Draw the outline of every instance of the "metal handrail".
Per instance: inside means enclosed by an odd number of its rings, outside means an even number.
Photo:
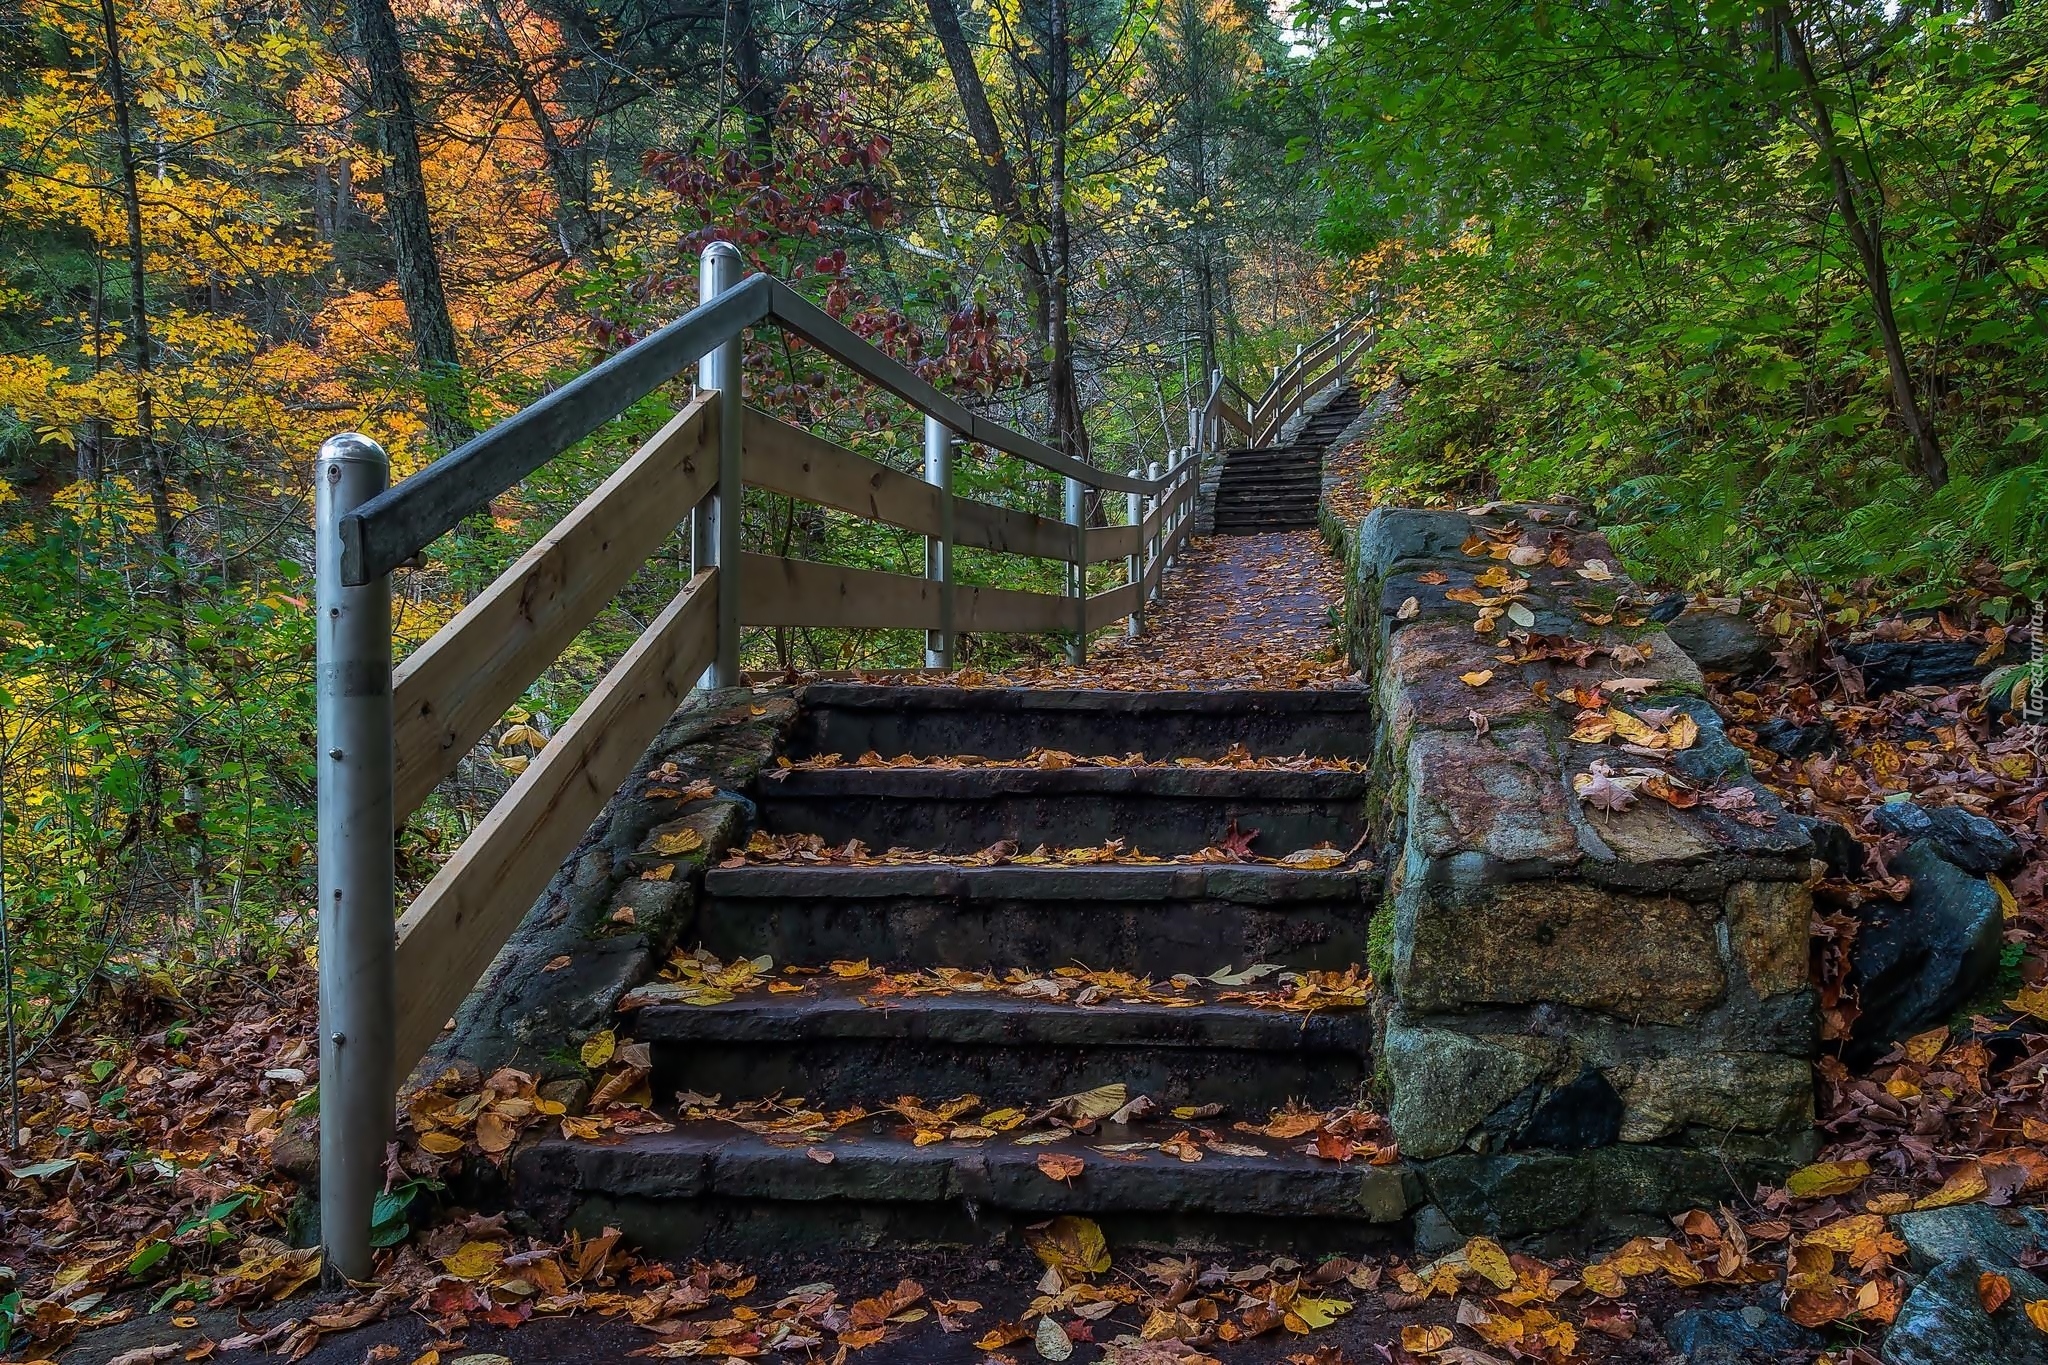
[[[467,516],[709,353],[761,322],[774,322],[945,425],[963,440],[983,444],[1098,490],[1157,495],[1166,489],[1172,475],[1156,480],[1104,471],[990,419],[950,398],[773,277],[755,274],[530,405],[346,515],[341,522],[343,584],[354,586],[370,582],[407,563]]]

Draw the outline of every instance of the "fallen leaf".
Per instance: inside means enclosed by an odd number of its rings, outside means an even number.
[[[1039,1154],[1035,1163],[1038,1169],[1050,1179],[1063,1182],[1069,1181],[1081,1175],[1085,1167],[1085,1159],[1073,1154],[1048,1152]]]

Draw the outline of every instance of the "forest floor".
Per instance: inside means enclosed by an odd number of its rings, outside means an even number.
[[[1348,1257],[1303,1265],[1266,1252],[1176,1259],[1106,1247],[1086,1219],[1062,1219],[1026,1249],[661,1265],[609,1240],[536,1243],[492,1217],[420,1201],[412,1238],[384,1255],[376,1286],[321,1292],[318,1253],[288,1246],[297,1185],[277,1167],[293,1118],[312,1107],[313,969],[299,960],[264,978],[131,986],[102,996],[24,1069],[17,1146],[0,1212],[0,1306],[15,1358],[142,1362],[282,1355],[319,1362],[467,1365],[629,1356],[962,1362],[1081,1361],[1334,1365],[1669,1360],[1660,1327],[1681,1308],[1756,1304],[1826,1333],[1826,1345],[1786,1352],[1786,1361],[1863,1362],[1908,1288],[1887,1214],[1960,1203],[2027,1204],[2048,1186],[2048,1115],[2039,1078],[2048,1049],[2048,774],[2040,734],[1989,717],[1974,687],[1908,689],[1871,701],[1830,660],[1832,627],[1817,623],[1765,682],[1715,697],[1764,778],[1798,808],[1842,819],[1874,855],[1866,878],[1821,886],[1814,969],[1834,1038],[1854,1015],[1840,975],[1858,904],[1898,893],[1884,865],[1899,845],[1869,820],[1884,798],[1908,793],[1955,801],[1998,822],[2026,854],[2008,888],[2008,972],[1974,1016],[1910,1039],[1861,1075],[1824,1061],[1819,1111],[1828,1148],[1788,1186],[1673,1220],[1668,1234],[1595,1247],[1554,1243],[1360,1247]],[[1327,685],[1343,676],[1335,648],[1336,569],[1312,533],[1208,541],[1188,556],[1144,638],[1103,648],[1094,677],[1127,687],[1239,684]],[[1756,728],[1773,719],[1834,724],[1841,747],[1794,761],[1755,747]],[[1894,634],[1966,637],[1982,625],[1961,614],[1887,624]],[[497,1163],[505,1154],[465,1149],[456,1159]],[[1750,603],[1761,619],[1799,604]],[[1231,661],[1213,672],[1190,664],[1205,654]]]

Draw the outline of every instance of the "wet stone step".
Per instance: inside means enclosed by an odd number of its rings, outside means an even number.
[[[628,1026],[636,1039],[653,1044],[653,1093],[658,1101],[681,1091],[736,1099],[799,1094],[812,1106],[887,1105],[900,1095],[1027,1094],[1049,1096],[1119,1084],[1166,1107],[1221,1103],[1240,1113],[1272,1111],[1293,1102],[1320,1110],[1353,1103],[1370,1075],[1370,1017],[1363,1007],[1334,1008],[1305,1013],[1220,1000],[1224,987],[1173,993],[1190,1004],[1108,1002],[1083,1005],[992,993],[892,996],[867,994],[869,983],[828,980],[799,995],[748,994],[711,1006],[649,1004],[631,1012]],[[657,988],[644,988],[632,998],[660,998]]]
[[[969,868],[928,865],[862,867],[758,866],[710,869],[696,927],[697,942],[724,959],[769,956],[776,962],[862,960],[890,966],[926,965],[1002,971],[1054,963],[1080,962],[1164,977],[1176,973],[1211,974],[1223,963],[1273,962],[1292,970],[1337,970],[1366,959],[1369,926],[1382,882],[1378,870],[1300,870],[1253,864],[1064,867],[1002,866]]]
[[[1291,1142],[1228,1132],[1228,1141],[1263,1150],[1257,1157],[1205,1150],[1199,1162],[1158,1151],[1101,1152],[1099,1148],[1158,1141],[1178,1130],[1160,1125],[1102,1126],[1094,1136],[1025,1147],[1003,1139],[918,1145],[879,1116],[812,1140],[771,1138],[716,1122],[682,1122],[672,1130],[595,1142],[549,1137],[519,1151],[511,1179],[519,1203],[552,1231],[616,1228],[654,1254],[684,1257],[755,1247],[823,1246],[978,1245],[1015,1238],[1024,1226],[1066,1213],[1091,1217],[1119,1247],[1280,1246],[1303,1254],[1356,1249],[1381,1229],[1392,1235],[1422,1197],[1418,1179],[1403,1166],[1329,1161],[1293,1150]],[[1042,1157],[1079,1159],[1081,1174],[1056,1181],[1039,1165]]]
[[[1155,759],[1182,757],[1215,758],[1238,745],[1259,756],[1311,755],[1363,759],[1372,753],[1371,695],[1363,688],[1320,691],[1197,691],[1157,693],[1040,689],[819,683],[806,688],[786,752],[794,759],[835,752],[851,757],[867,751],[924,756],[974,754],[996,759],[1017,758],[1042,747],[1083,755],[1141,752]]]
[[[857,837],[875,851],[892,847],[966,853],[1008,840],[1021,847],[1082,848],[1121,839],[1128,848],[1156,855],[1185,853],[1224,843],[1232,831],[1258,833],[1250,851],[1276,857],[1327,842],[1348,848],[1360,831],[1371,778],[1365,772],[1302,772],[1252,769],[1130,768],[851,768],[791,769],[763,775],[754,791],[763,828],[771,834],[809,833],[837,846]]]

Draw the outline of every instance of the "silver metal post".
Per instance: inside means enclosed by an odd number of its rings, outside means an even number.
[[[329,1267],[356,1281],[370,1277],[372,1208],[383,1186],[385,1150],[394,1130],[395,1064],[395,907],[391,592],[388,576],[354,588],[342,585],[340,519],[388,487],[389,457],[373,440],[349,432],[326,440],[315,462],[316,678],[321,1231]]]
[[[1143,614],[1144,600],[1142,585],[1144,568],[1146,560],[1142,529],[1146,500],[1142,494],[1131,492],[1126,494],[1127,518],[1133,529],[1139,531],[1131,553],[1127,558],[1127,581],[1134,589],[1134,601],[1126,626],[1128,638],[1140,638],[1144,632]]]
[[[1200,409],[1189,407],[1188,412],[1188,440],[1190,448],[1201,448],[1202,444],[1201,435],[1202,422]]]
[[[1159,549],[1163,539],[1163,526],[1158,526],[1146,540],[1144,551],[1147,568],[1156,563],[1159,556]],[[1161,473],[1161,464],[1155,461],[1147,464],[1146,473],[1148,478],[1157,481]],[[1147,499],[1153,508],[1160,505],[1169,497],[1171,490],[1163,490]],[[1149,593],[1149,600],[1155,602],[1159,600],[1159,583],[1155,582]]]
[[[928,415],[923,422],[924,479],[938,488],[940,536],[926,538],[926,567],[928,579],[938,586],[940,628],[927,634],[925,657],[926,667],[949,670],[955,666],[954,609],[951,564],[953,537],[953,433],[939,420]]]
[[[1077,666],[1085,664],[1087,648],[1086,613],[1086,562],[1085,487],[1079,479],[1067,478],[1064,482],[1064,520],[1075,528],[1074,549],[1076,561],[1069,564],[1068,593],[1074,599],[1075,629],[1068,650],[1069,662]]]
[[[742,439],[744,415],[740,337],[735,337],[706,354],[699,363],[699,387],[719,393],[719,486],[698,508],[693,519],[693,556],[696,569],[719,565],[717,655],[700,682],[700,687],[732,687],[740,683],[740,583],[738,571],[741,556],[743,494],[742,471]],[[727,241],[709,243],[700,254],[700,304],[711,301],[739,284],[745,268],[738,249]]]

